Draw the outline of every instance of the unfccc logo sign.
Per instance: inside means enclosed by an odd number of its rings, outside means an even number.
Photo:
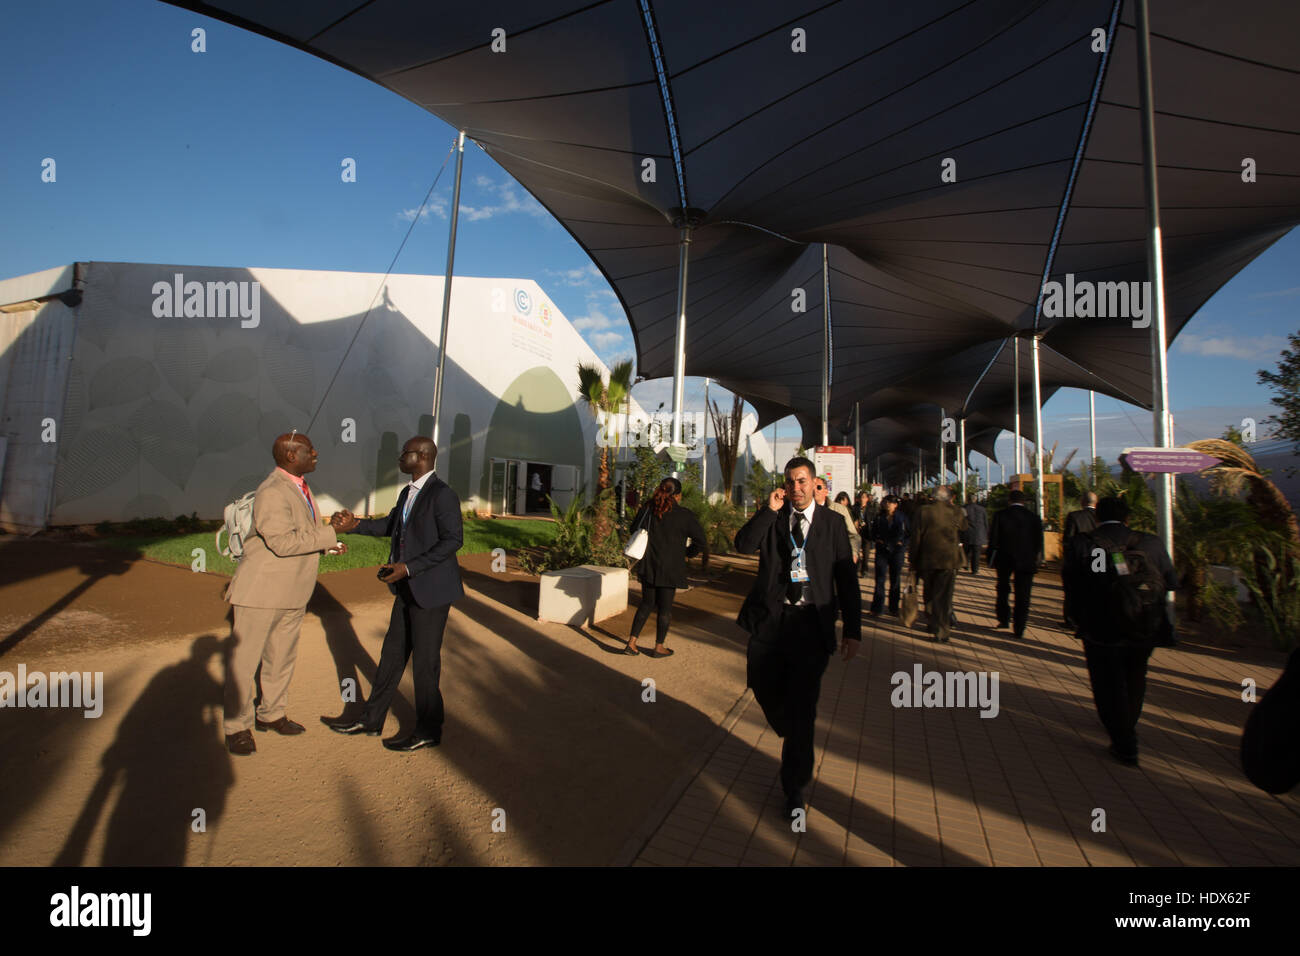
[[[516,289],[514,295],[516,309],[520,314],[529,315],[531,308],[531,300],[527,291],[523,289]]]

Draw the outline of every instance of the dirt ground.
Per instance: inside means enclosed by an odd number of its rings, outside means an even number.
[[[651,811],[693,763],[744,689],[744,635],[733,622],[756,562],[737,558],[714,570],[715,581],[679,593],[670,643],[679,653],[666,661],[620,654],[639,594],[633,583],[629,610],[590,629],[537,623],[537,580],[512,566],[493,574],[489,554],[461,560],[468,596],[453,608],[444,645],[442,685],[449,712],[442,746],[405,755],[388,751],[373,737],[342,737],[323,727],[318,718],[345,712],[339,687],[351,677],[365,699],[388,621],[392,598],[368,568],[322,576],[302,630],[288,713],[308,729],[293,739],[258,732],[256,755],[235,758],[226,752],[221,731],[222,649],[230,632],[223,577],[160,564],[92,545],[4,536],[0,544],[0,670],[103,672],[105,709],[97,720],[73,709],[0,709],[0,865],[224,865],[607,864],[620,857]],[[385,736],[407,733],[415,723],[409,672],[385,727]],[[656,680],[654,702],[642,699],[645,677]]]

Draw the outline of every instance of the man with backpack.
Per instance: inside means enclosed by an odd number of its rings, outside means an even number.
[[[1148,661],[1154,647],[1175,645],[1172,606],[1166,594],[1178,586],[1171,558],[1157,535],[1127,529],[1128,507],[1123,498],[1103,498],[1097,505],[1098,526],[1093,532],[1074,535],[1070,540],[1063,577],[1078,626],[1077,636],[1082,640],[1095,704],[1100,719],[1111,738],[1110,754],[1123,765],[1138,766],[1137,724],[1142,710]]]
[[[256,491],[252,506],[253,518],[247,537],[236,535],[242,546],[242,557],[224,596],[233,606],[233,646],[227,666],[224,722],[227,750],[234,755],[248,755],[257,751],[251,729],[295,736],[306,729],[286,715],[288,690],[296,660],[298,638],[308,602],[315,587],[321,552],[340,547],[334,528],[324,523],[304,476],[315,470],[318,454],[306,435],[295,432],[278,436],[271,449],[276,466]],[[259,665],[261,699],[253,711]]]

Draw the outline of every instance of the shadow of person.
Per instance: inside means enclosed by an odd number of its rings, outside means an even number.
[[[109,819],[101,864],[119,866],[145,865],[178,866],[185,863],[188,832],[198,818],[194,811],[202,810],[206,830],[220,818],[234,777],[222,734],[223,685],[209,673],[209,661],[223,652],[225,642],[210,634],[194,640],[189,657],[158,672],[123,718],[114,741],[101,758],[102,771],[54,864],[61,866],[81,865],[90,839],[112,791],[121,783],[120,793]],[[214,839],[208,829],[205,840]],[[211,844],[203,860],[210,858]]]

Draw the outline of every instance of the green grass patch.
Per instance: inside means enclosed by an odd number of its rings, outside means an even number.
[[[207,571],[233,576],[236,564],[215,551],[214,533],[198,532],[180,535],[110,536],[99,539],[98,543],[129,551],[152,560],[190,568],[195,560],[194,548],[204,551]],[[473,519],[464,521],[465,541],[458,555],[489,553],[499,546],[509,551],[525,547],[550,544],[554,539],[557,528],[553,522],[500,519]],[[349,550],[343,555],[321,555],[320,573],[364,567],[377,567],[388,560],[389,539],[355,534],[340,535]]]

